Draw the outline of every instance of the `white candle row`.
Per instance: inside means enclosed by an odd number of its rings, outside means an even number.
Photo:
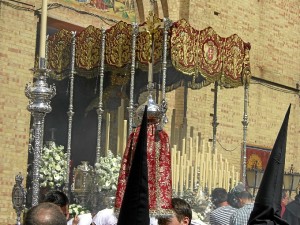
[[[202,150],[201,148],[199,152],[199,140],[200,139],[196,138],[195,145],[193,145],[193,138],[189,138],[189,148],[186,148],[186,141],[184,138],[182,141],[182,149],[177,149],[176,145],[173,146],[172,151],[172,178],[173,188],[177,194],[179,194],[188,189],[193,189],[200,185],[203,189],[205,186],[210,194],[213,188],[219,187],[223,187],[227,190],[236,186],[239,180],[239,173],[235,171],[234,165],[230,168],[227,159],[224,160],[222,154],[212,153],[211,147],[210,143],[203,141]]]

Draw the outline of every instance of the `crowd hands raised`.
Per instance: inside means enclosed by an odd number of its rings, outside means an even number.
[[[117,225],[117,219],[112,208],[102,210],[95,214],[88,213],[81,215],[74,215],[74,217],[70,219],[69,208],[69,199],[63,192],[57,191],[50,191],[45,197],[42,203],[33,207],[25,214],[24,225],[106,225]],[[215,207],[215,209],[210,212],[208,225],[247,225],[251,213],[254,205],[252,196],[249,192],[245,191],[238,192],[233,200],[228,201],[228,194],[224,188],[217,188],[212,191],[211,199]],[[178,198],[172,198],[173,216],[158,218],[150,218],[150,225],[202,225],[206,224],[198,220],[193,220],[193,212],[189,204],[185,200]],[[289,215],[293,212],[295,204],[296,205],[300,206],[300,194],[296,196],[295,200],[288,204],[289,199],[287,193],[283,190],[281,205],[281,216],[288,221],[292,217]],[[294,221],[290,223],[294,225],[299,224]]]

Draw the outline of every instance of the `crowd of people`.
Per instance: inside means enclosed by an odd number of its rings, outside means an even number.
[[[77,225],[117,225],[117,218],[112,209],[104,209],[93,215],[90,213],[82,215],[76,215],[72,218],[70,218],[68,207],[69,207],[69,199],[62,191],[50,191],[39,205],[33,207],[25,214],[24,225]],[[228,194],[224,188],[215,188],[212,192],[211,199],[216,208],[211,211],[209,218],[209,225],[247,225],[249,218],[254,206],[253,197],[248,191],[242,191],[236,194],[235,200],[238,206],[238,208],[231,206],[228,201]],[[172,198],[173,216],[156,218],[150,218],[150,225],[188,225],[199,224],[192,221],[192,210],[189,204],[185,200],[178,198]],[[300,225],[300,194],[296,195],[295,200],[289,203],[289,195],[283,190],[281,201],[281,217],[287,221],[291,225]]]

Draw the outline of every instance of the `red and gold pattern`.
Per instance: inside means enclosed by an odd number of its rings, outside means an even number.
[[[200,34],[197,40],[198,41],[196,49],[197,59],[197,64],[200,72],[203,77],[210,83],[214,82],[220,78],[222,72],[223,40],[211,27],[209,27],[199,32]]]
[[[106,42],[105,55],[106,63],[112,66],[118,67],[118,68],[122,67],[131,62],[131,58],[132,52],[131,54],[132,38],[132,25],[126,23],[121,21],[114,26],[110,28],[110,29],[106,31]]]
[[[136,55],[137,59],[141,64],[148,65],[149,62],[151,62],[151,55],[153,56],[152,61],[154,65],[160,60],[162,56],[163,42],[163,31],[161,26],[162,24],[162,20],[157,17],[150,10],[148,18],[147,16],[147,21],[139,26],[139,32],[137,38]]]
[[[250,61],[250,44],[243,42],[241,38],[235,34],[227,38],[220,37],[211,27],[199,31],[193,28],[186,20],[182,19],[172,24],[168,38],[168,50],[169,48],[172,63],[175,68],[183,73],[195,77],[201,76],[205,78],[205,86],[215,81],[219,81],[222,86],[230,88],[239,86],[249,84],[251,76]],[[145,23],[140,25],[136,44],[136,59],[140,64],[140,68],[146,68],[151,60],[151,54],[153,55],[153,68],[161,60],[163,52],[163,21],[154,15],[150,14]],[[106,67],[119,69],[131,62],[132,33],[133,26],[124,22],[120,22],[106,31],[106,48],[105,55]],[[100,58],[101,30],[92,26],[90,26],[78,35],[76,45],[76,65],[77,69],[90,70],[99,66]],[[59,35],[66,34],[66,31],[61,31],[62,34],[58,34],[59,38],[62,38],[62,42],[53,44],[49,42],[49,67],[58,74],[70,63],[67,47],[62,46],[63,43],[68,44],[66,38]],[[58,37],[49,38],[54,41]],[[154,46],[152,53],[152,45]],[[63,79],[58,77],[57,79]]]
[[[223,73],[222,82],[225,87],[229,86],[230,87],[236,87],[242,85],[242,75],[243,63],[245,55],[244,43],[240,37],[235,34],[225,39],[224,47],[224,58]]]
[[[88,70],[99,66],[100,60],[101,35],[101,30],[93,26],[89,26],[83,31],[78,35],[76,45],[76,63],[77,67]]]
[[[197,67],[195,49],[196,51],[196,46],[198,31],[191,27],[186,20],[183,19],[173,24],[171,36],[171,57],[174,67],[183,73],[189,75],[194,75]]]
[[[160,216],[172,214],[171,208],[172,209],[171,201],[172,195],[171,170],[171,159],[169,143],[169,138],[166,132],[157,130],[157,125],[149,123],[147,133],[148,138],[147,141],[147,152],[148,174],[149,205],[149,208],[151,216]],[[134,153],[140,128],[139,126],[130,136],[128,140],[121,164],[121,166],[116,195],[115,208],[116,212],[118,213],[121,207],[122,202],[131,165],[132,158]]]
[[[227,38],[223,38],[216,34],[216,32],[210,27],[200,31],[196,30],[188,24],[188,22],[183,19],[173,24],[171,34],[171,55],[173,66],[180,71],[188,75],[196,76],[200,73],[206,80],[207,84],[218,80],[225,87],[237,87],[249,82],[251,75],[249,58],[250,44],[248,43],[244,43],[238,35],[233,35]]]
[[[163,33],[162,29],[159,29],[158,31],[154,33],[152,38],[150,33],[145,31],[139,33],[137,38],[136,55],[138,61],[142,64],[147,64],[149,63],[151,59],[152,43],[152,39],[153,37],[154,46],[153,51],[153,64],[155,64],[160,60],[162,56],[163,38]]]
[[[68,74],[64,73],[63,72],[69,69],[71,61],[71,51],[72,33],[66,30],[63,29],[58,32],[49,38],[48,43],[48,47],[49,51],[47,56],[48,60],[47,65],[48,63],[48,68],[52,71],[50,74],[51,78],[58,80],[62,80],[68,76]]]

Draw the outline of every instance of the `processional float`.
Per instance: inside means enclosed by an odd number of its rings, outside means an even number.
[[[73,101],[74,89],[74,77],[79,76],[87,78],[98,77],[98,101],[96,105],[97,121],[96,163],[102,153],[109,149],[103,149],[102,133],[103,129],[103,118],[104,78],[109,77],[112,83],[127,87],[129,91],[128,116],[128,127],[125,133],[131,134],[135,128],[135,119],[136,105],[140,93],[147,92],[148,102],[154,101],[153,106],[160,102],[159,108],[162,113],[159,124],[162,128],[166,120],[166,107],[167,103],[166,92],[173,90],[178,87],[185,85],[190,88],[197,89],[215,83],[215,109],[217,105],[217,87],[233,88],[244,85],[245,91],[244,102],[243,133],[244,131],[242,155],[243,157],[242,182],[245,183],[246,175],[246,140],[248,120],[247,110],[248,94],[248,88],[251,76],[249,55],[250,49],[250,44],[245,42],[236,34],[226,38],[221,37],[210,27],[203,30],[196,30],[184,19],[172,23],[167,19],[161,20],[151,13],[146,22],[142,24],[129,24],[121,21],[106,30],[90,26],[79,33],[62,30],[49,37],[47,45],[47,68],[52,71],[48,74],[51,79],[59,81],[69,78],[69,92],[67,148],[68,163],[71,159],[72,148],[71,144],[74,109]],[[172,178],[175,182],[172,188],[182,192],[184,186],[199,184],[200,179],[205,179],[203,185],[210,188],[217,184],[229,188],[229,184],[224,179],[230,179],[239,180],[239,176],[233,169],[232,173],[228,165],[216,151],[216,141],[217,115],[215,110],[213,122],[213,147],[207,152],[203,151],[201,156],[200,149],[206,145],[199,140],[194,145],[197,150],[190,150],[190,148],[179,149],[173,146],[175,158],[172,155],[172,172]],[[209,171],[214,169],[219,170],[213,162],[215,156],[217,161],[224,162],[224,168],[229,173],[223,174],[224,180],[215,180],[217,174]],[[211,160],[211,164],[205,165],[196,165],[206,157]],[[70,194],[70,182],[67,178],[65,185],[65,191]],[[184,175],[180,171],[184,171],[182,165],[186,165],[192,163],[192,168],[185,169]],[[122,121],[123,131],[127,124]],[[67,175],[69,179],[70,170],[68,167]],[[195,139],[189,141],[190,147]],[[192,157],[193,153],[198,156],[194,159]],[[126,134],[122,142],[128,138]],[[189,158],[189,163],[184,157]],[[37,173],[35,168],[33,174]],[[185,176],[189,177],[183,181]],[[183,147],[182,143],[178,146]]]

